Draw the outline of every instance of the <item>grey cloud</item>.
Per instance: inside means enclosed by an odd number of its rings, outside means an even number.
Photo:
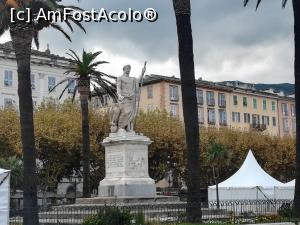
[[[218,78],[217,74],[221,73],[224,63],[230,62],[232,73],[227,75],[223,74],[220,79],[234,79],[230,76],[238,77],[245,81],[244,74],[238,76],[237,72],[240,65],[245,65],[250,62],[255,63],[256,56],[258,63],[271,52],[262,52],[265,46],[273,45],[274,50],[271,54],[275,54],[272,60],[277,62],[266,63],[264,70],[258,74],[249,75],[246,79],[251,79],[256,82],[261,82],[262,78],[266,81],[274,82],[274,76],[280,81],[293,82],[292,68],[293,56],[293,34],[291,0],[285,10],[281,10],[281,1],[264,0],[259,10],[255,13],[255,5],[253,0],[247,8],[242,7],[242,0],[192,0],[192,19],[195,61],[198,74],[202,74],[209,70],[211,74],[204,74],[208,77]],[[79,2],[80,6],[85,9],[105,7],[109,10],[125,10],[129,8],[143,10],[149,7],[155,8],[159,15],[159,21],[152,23],[147,22],[139,23],[86,23],[87,35],[77,30],[72,36],[73,42],[69,43],[60,35],[52,31],[42,32],[41,37],[42,46],[45,47],[46,43],[50,43],[51,48],[55,52],[62,54],[69,48],[79,50],[83,48],[90,49],[101,46],[114,54],[134,59],[147,58],[156,63],[164,62],[172,58],[177,65],[177,42],[175,20],[171,0],[113,0],[91,0]],[[272,68],[273,64],[285,67],[285,70]],[[276,50],[277,46],[286,46],[286,49]],[[67,3],[76,4],[76,1],[68,0]],[[161,71],[162,74],[168,75],[168,71]],[[286,75],[279,74],[279,72],[286,71]],[[287,42],[292,44],[282,45]]]

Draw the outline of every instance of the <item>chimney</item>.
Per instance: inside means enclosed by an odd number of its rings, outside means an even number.
[[[47,44],[47,50],[46,48],[45,53],[50,54],[50,51],[49,44]]]

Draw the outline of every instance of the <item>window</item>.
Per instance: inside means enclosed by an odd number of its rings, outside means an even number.
[[[289,125],[288,118],[283,118],[283,131],[285,132],[289,132]]]
[[[244,113],[244,123],[250,123],[250,114],[248,113]]]
[[[246,107],[247,107],[247,97],[243,97],[243,106]]]
[[[284,116],[288,116],[288,107],[286,103],[282,103],[282,113]]]
[[[272,111],[275,112],[276,110],[276,105],[275,101],[272,101]]]
[[[149,112],[153,111],[153,104],[148,104],[147,107],[147,112]]]
[[[147,95],[148,99],[152,99],[153,97],[153,86],[151,85],[149,86],[147,86]]]
[[[200,107],[198,109],[198,117],[199,123],[203,124],[204,122],[204,109]]]
[[[178,86],[172,85],[169,86],[170,96],[170,100],[173,101],[177,101],[179,100],[178,93]]]
[[[170,107],[170,115],[176,117],[177,115],[177,105],[175,104],[171,104]]]
[[[296,116],[295,105],[296,104],[292,104],[291,107],[291,116],[294,117]]]
[[[240,113],[238,112],[232,112],[232,122],[240,122]]]
[[[272,123],[275,128],[277,122],[276,121],[276,117],[272,117]]]
[[[214,125],[215,123],[215,110],[213,109],[208,109],[208,124],[210,124]]]
[[[256,109],[257,109],[257,99],[255,98],[253,98],[253,108]]]
[[[8,87],[12,87],[13,85],[13,75],[12,71],[5,71],[4,74],[4,86]]]
[[[233,103],[234,105],[238,105],[238,96],[234,95],[233,98]]]
[[[108,106],[109,100],[109,96],[108,95],[104,95],[103,98],[103,106]]]
[[[226,111],[224,110],[219,110],[219,124],[222,125],[226,126],[227,124],[227,118]]]
[[[201,90],[197,89],[196,91],[197,99],[197,103],[201,105],[205,104],[204,103],[203,92],[203,90]]]
[[[263,110],[267,110],[267,103],[266,99],[263,99]]]
[[[34,90],[36,88],[35,81],[35,75],[33,74],[31,74],[31,88]]]
[[[207,96],[207,105],[212,106],[216,105],[215,104],[214,93],[215,92],[209,91],[206,92]]]
[[[68,93],[73,94],[75,90],[75,80],[71,80],[70,82],[69,80]]]
[[[101,107],[102,103],[101,105],[101,99],[100,101],[99,97],[95,97],[97,98],[94,98],[94,107],[99,108],[97,107]]]
[[[252,123],[255,127],[256,126],[260,124],[260,116],[256,114],[253,114],[252,117]]]
[[[225,94],[223,93],[218,93],[218,103],[219,107],[226,107],[226,101]]]
[[[270,125],[269,124],[269,116],[262,116],[262,124],[264,124],[266,126]]]
[[[50,91],[55,87],[56,83],[56,78],[54,77],[48,77],[48,91]]]
[[[295,133],[296,131],[296,119],[292,119],[292,132]]]
[[[14,103],[13,99],[9,98],[4,98],[4,104],[3,105],[4,109],[8,109],[12,107],[13,107],[13,103]]]

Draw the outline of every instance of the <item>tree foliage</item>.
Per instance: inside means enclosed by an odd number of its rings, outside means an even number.
[[[36,110],[34,116],[36,141],[39,163],[39,181],[41,186],[53,186],[63,177],[67,177],[75,172],[80,174],[82,141],[81,136],[81,115],[79,102],[72,103],[70,99],[61,104],[54,100],[50,100],[41,104]],[[281,138],[273,137],[256,132],[245,132],[229,129],[201,128],[201,162],[202,182],[204,186],[214,184],[211,163],[208,158],[211,143],[217,143],[226,147],[228,154],[226,158],[227,163],[218,161],[219,175],[219,182],[223,181],[237,171],[243,162],[249,150],[252,149],[256,158],[261,166],[271,175],[284,182],[294,179],[295,163],[295,138],[291,137]],[[153,111],[148,113],[142,112],[138,115],[136,126],[136,133],[142,133],[153,141],[149,148],[149,168],[150,176],[157,181],[167,176],[170,171],[176,171],[179,177],[185,179],[186,174],[184,170],[186,161],[184,130],[182,122],[170,116],[165,112]],[[108,116],[104,111],[91,108],[89,113],[90,125],[91,153],[91,183],[92,189],[97,189],[100,180],[104,178],[105,173],[104,158],[104,147],[100,144],[109,133],[109,121]],[[18,119],[18,113],[11,109],[6,111],[0,110],[0,158],[6,158],[10,156],[21,156],[20,147],[20,133]]]

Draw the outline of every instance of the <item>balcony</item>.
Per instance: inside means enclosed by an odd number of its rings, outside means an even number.
[[[265,131],[267,128],[268,127],[264,124],[251,124],[250,127],[255,130],[258,131]]]
[[[215,100],[213,99],[208,99],[207,101],[207,105],[210,106],[215,106]]]
[[[219,122],[219,125],[222,126],[227,126],[227,122],[226,121],[224,122]]]
[[[226,108],[226,101],[221,101],[223,102],[219,102],[219,104],[218,104],[220,108]]]

